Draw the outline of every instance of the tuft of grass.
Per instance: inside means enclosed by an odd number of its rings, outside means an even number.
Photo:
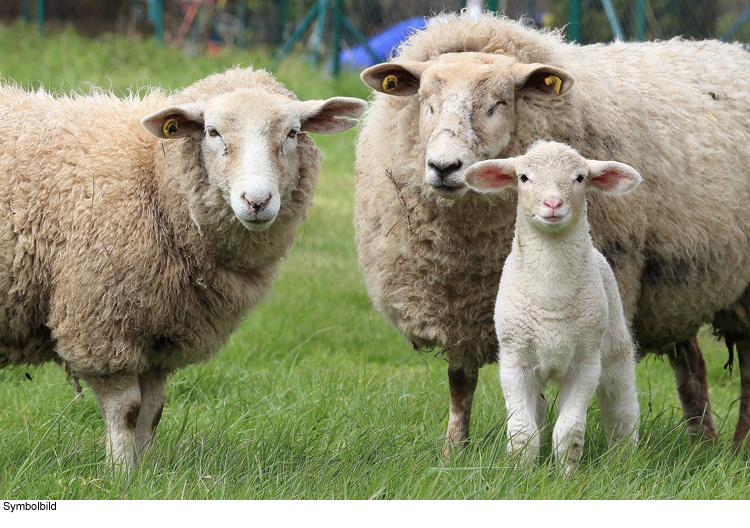
[[[730,441],[736,417],[739,380],[721,369],[727,355],[722,344],[703,331],[700,338],[706,357],[712,400],[721,434],[718,442],[692,445],[687,437],[669,365],[653,356],[640,362],[637,374],[642,415],[641,444],[629,455],[607,447],[595,400],[590,407],[583,458],[578,472],[567,478],[560,476],[551,459],[550,431],[543,433],[542,456],[535,470],[514,470],[516,459],[505,454],[506,416],[495,365],[481,371],[472,416],[472,443],[463,451],[444,460],[440,452],[448,418],[448,392],[445,361],[429,354],[418,355],[371,307],[357,263],[352,227],[354,131],[342,135],[315,137],[324,157],[314,208],[281,270],[273,291],[232,337],[227,347],[208,363],[194,365],[173,375],[168,382],[166,405],[154,448],[131,475],[114,471],[104,463],[104,429],[96,401],[88,388],[78,398],[56,365],[0,370],[0,496],[7,498],[74,499],[126,498],[131,499],[455,499],[459,498],[560,499],[745,499],[750,481],[746,457],[732,457]],[[147,84],[176,89],[237,63],[270,64],[268,52],[227,51],[218,56],[188,56],[179,50],[156,46],[153,41],[109,36],[89,40],[67,30],[40,38],[23,24],[0,27],[0,74],[25,86],[42,84],[56,90],[87,90],[87,83],[110,86],[117,94]],[[353,73],[336,79],[324,72],[311,70],[302,59],[291,57],[275,74],[303,99],[346,95],[366,97],[368,92]],[[550,386],[547,400],[554,402],[556,390]],[[548,414],[554,420],[554,404]]]

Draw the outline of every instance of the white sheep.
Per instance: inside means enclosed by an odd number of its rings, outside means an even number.
[[[603,255],[594,248],[587,219],[585,194],[587,189],[597,189],[609,195],[627,194],[640,183],[641,177],[634,169],[621,163],[586,160],[570,147],[559,143],[538,142],[525,155],[515,158],[479,162],[466,169],[463,178],[469,187],[482,192],[494,193],[515,187],[519,193],[514,237],[510,254],[504,264],[495,307],[494,321],[499,345],[500,377],[508,415],[508,452],[524,451],[530,463],[535,463],[539,452],[539,431],[546,413],[545,386],[550,379],[558,383],[560,412],[553,434],[554,456],[568,473],[576,466],[583,448],[587,408],[595,390],[600,405],[603,425],[610,445],[630,434],[630,442],[636,444],[639,412],[635,381],[635,349],[625,318],[615,276]]]
[[[718,311],[732,304],[750,284],[750,217],[745,210],[750,198],[750,86],[746,80],[750,56],[741,45],[709,41],[671,41],[583,46],[565,42],[558,33],[540,31],[491,14],[437,18],[428,28],[411,36],[392,61],[365,70],[361,78],[376,91],[357,142],[355,230],[359,260],[373,304],[417,348],[441,347],[447,361],[451,400],[446,446],[459,445],[467,438],[478,368],[495,360],[497,346],[491,315],[503,262],[511,249],[516,207],[503,197],[468,192],[460,178],[466,167],[478,161],[522,155],[538,139],[554,140],[571,145],[587,158],[616,160],[634,166],[645,180],[634,192],[617,199],[597,193],[590,196],[588,209],[594,243],[610,262],[620,287],[624,311],[642,351],[669,351],[689,432],[710,438],[717,434],[709,404],[704,362],[695,338],[698,329]],[[750,364],[750,344],[737,343],[741,361]],[[750,420],[739,421],[735,439],[747,436]],[[747,389],[742,397],[750,410],[750,368]],[[750,325],[739,329],[750,339]]]
[[[138,454],[148,446],[162,413],[167,375],[184,366],[205,360],[218,351],[252,308],[266,296],[312,200],[320,165],[320,153],[307,132],[338,133],[353,127],[357,121],[336,116],[358,116],[366,109],[363,100],[336,97],[325,101],[300,101],[265,71],[236,68],[209,77],[169,96],[156,88],[141,98],[119,99],[104,91],[68,97],[26,92],[14,86],[0,86],[0,272],[0,366],[38,364],[52,360],[64,365],[69,374],[87,380],[99,401],[106,428],[107,459],[132,467]]]

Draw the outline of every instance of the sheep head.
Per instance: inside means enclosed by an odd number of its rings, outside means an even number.
[[[281,95],[258,90],[242,89],[196,102],[166,107],[143,118],[140,123],[150,133],[160,139],[169,140],[190,137],[199,142],[206,173],[211,184],[219,188],[238,220],[249,230],[260,231],[267,229],[277,217],[283,199],[288,198],[297,181],[300,165],[298,142],[300,135],[310,132],[325,134],[333,134],[348,130],[357,124],[357,119],[365,110],[366,102],[354,98],[336,97],[326,100],[297,101]]]
[[[441,197],[454,198],[463,195],[467,190],[461,177],[465,169],[474,163],[499,156],[508,144],[515,129],[515,105],[518,98],[552,98],[564,95],[573,86],[573,78],[561,69],[541,64],[523,64],[510,57],[497,54],[463,52],[443,54],[428,62],[395,62],[376,65],[364,71],[361,77],[366,84],[379,92],[393,96],[418,96],[420,103],[419,131],[425,148],[425,180]]]
[[[639,185],[642,179],[638,172],[630,166],[619,162],[587,160],[569,146],[553,142],[537,142],[521,157],[479,162],[466,169],[462,178],[470,188],[483,192],[501,192],[509,188],[517,187],[519,198],[519,214],[531,225],[539,230],[561,232],[577,224],[585,213],[585,192],[589,189],[596,189],[607,194],[616,195],[629,193]]]

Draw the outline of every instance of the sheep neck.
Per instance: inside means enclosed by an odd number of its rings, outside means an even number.
[[[585,213],[577,223],[560,232],[544,232],[532,225],[519,210],[516,223],[512,252],[519,265],[535,289],[545,292],[545,298],[552,292],[559,292],[567,297],[577,294],[591,265],[593,244],[589,231],[589,226]]]

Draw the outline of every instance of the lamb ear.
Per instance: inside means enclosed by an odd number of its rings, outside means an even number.
[[[515,186],[516,181],[515,158],[495,160],[489,160],[473,164],[464,172],[463,177],[464,182],[471,188],[477,191],[485,193],[493,193],[498,192],[509,186]]]
[[[366,109],[366,102],[357,98],[341,97],[334,97],[326,100],[312,100],[297,103],[300,113],[301,130],[321,134],[334,134],[346,131],[358,124],[358,119],[348,119],[360,117]]]
[[[140,123],[147,131],[156,137],[162,139],[175,139],[191,135],[194,136],[202,135],[204,131],[203,109],[196,103],[182,104],[184,105],[166,107],[141,119]]]
[[[574,80],[572,76],[563,70],[558,68],[541,64],[517,64],[515,68],[515,90],[522,94],[542,98],[556,97],[567,93],[574,84]]]
[[[629,193],[639,185],[642,179],[639,173],[634,169],[628,165],[622,163],[611,161],[595,161],[591,160],[587,162],[589,167],[588,187],[598,189],[606,194],[617,195]]]
[[[397,96],[406,96],[415,94],[419,88],[421,76],[430,64],[429,62],[422,62],[410,61],[408,62],[398,62],[384,63],[370,67],[362,72],[360,76],[363,82],[372,88],[379,92]]]

